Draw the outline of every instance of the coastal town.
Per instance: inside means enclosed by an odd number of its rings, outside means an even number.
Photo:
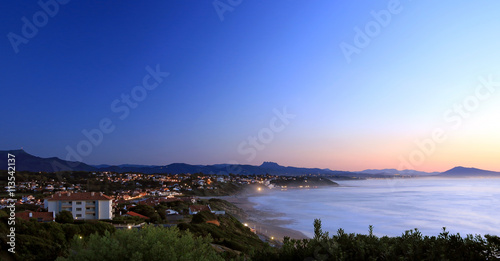
[[[301,176],[251,175],[213,175],[200,173],[172,174],[158,174],[70,171],[53,173],[18,171],[15,177],[15,187],[8,183],[1,183],[4,190],[0,199],[0,218],[7,220],[13,229],[11,238],[21,241],[16,245],[22,247],[26,258],[39,254],[27,246],[41,243],[38,239],[46,236],[31,236],[46,230],[58,234],[51,242],[56,243],[63,236],[60,248],[62,252],[50,251],[44,256],[52,258],[62,255],[66,255],[69,245],[75,243],[74,239],[84,239],[95,233],[101,234],[107,231],[144,231],[152,227],[177,229],[181,231],[203,237],[209,236],[213,241],[213,247],[226,255],[239,256],[241,251],[248,254],[253,249],[259,249],[281,245],[285,236],[292,236],[296,238],[307,238],[302,233],[281,227],[279,223],[271,224],[272,220],[265,219],[266,214],[253,209],[247,198],[253,195],[263,195],[270,192],[297,189],[312,189],[324,186],[337,186],[338,184],[327,178],[314,175]],[[16,242],[12,241],[8,252],[15,252]],[[7,175],[7,171],[0,171],[1,175]]]
[[[336,183],[324,178],[314,176],[304,177],[294,177],[263,175],[206,175],[202,173],[190,174],[176,174],[170,175],[158,174],[96,172],[36,173],[21,172],[18,176],[15,190],[17,195],[15,204],[17,212],[16,217],[27,220],[34,219],[41,222],[48,222],[55,221],[57,216],[64,211],[69,212],[74,220],[112,220],[116,227],[127,226],[135,226],[142,223],[153,223],[176,224],[188,221],[192,215],[204,210],[217,214],[225,214],[225,210],[220,207],[208,204],[207,197],[227,196],[242,193],[262,193],[269,190],[306,189],[313,188],[324,185],[336,185]],[[8,196],[0,198],[0,208],[5,208],[11,203]],[[5,190],[9,189],[6,185]]]

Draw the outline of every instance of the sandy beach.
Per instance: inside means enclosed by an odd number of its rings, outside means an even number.
[[[285,236],[296,239],[309,238],[299,231],[283,227],[281,226],[288,224],[287,222],[280,219],[277,219],[283,214],[264,211],[262,211],[255,209],[255,204],[249,201],[248,198],[251,194],[238,194],[240,195],[217,197],[232,203],[245,211],[248,217],[240,222],[245,223],[251,228],[255,228],[258,235],[279,241],[282,241]]]

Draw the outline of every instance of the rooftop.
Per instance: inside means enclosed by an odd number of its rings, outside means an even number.
[[[131,211],[127,212],[125,215],[133,216],[135,217],[139,217],[145,219],[149,219],[149,217],[145,216],[135,212]]]
[[[103,194],[102,192],[81,192],[77,193],[67,192],[59,192],[54,194],[47,198],[46,199],[50,201],[65,200],[112,200],[112,198]]]
[[[22,219],[29,221],[32,218],[34,218],[42,222],[49,222],[54,221],[54,217],[53,212],[35,212],[27,210],[25,211],[16,213],[16,217]]]

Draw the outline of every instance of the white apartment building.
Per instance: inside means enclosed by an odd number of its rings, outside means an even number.
[[[64,192],[58,192],[49,197],[44,199],[44,207],[48,209],[49,212],[53,212],[56,214],[64,210],[70,211],[73,215],[73,219],[83,219],[87,220],[96,219],[112,219],[113,216],[112,211],[112,198],[101,193],[97,192],[82,192],[78,193]]]

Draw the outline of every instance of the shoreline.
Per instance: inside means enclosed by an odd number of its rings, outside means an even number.
[[[236,195],[215,197],[227,201],[242,209],[248,216],[240,222],[248,224],[249,227],[256,229],[256,234],[268,240],[272,240],[282,242],[284,237],[287,236],[293,239],[305,239],[310,238],[301,232],[296,230],[284,227],[282,226],[284,225],[292,223],[292,221],[285,221],[277,218],[284,216],[284,214],[273,212],[259,210],[255,208],[256,204],[251,202],[248,198],[251,196],[261,196],[261,194],[255,195],[244,193]]]

